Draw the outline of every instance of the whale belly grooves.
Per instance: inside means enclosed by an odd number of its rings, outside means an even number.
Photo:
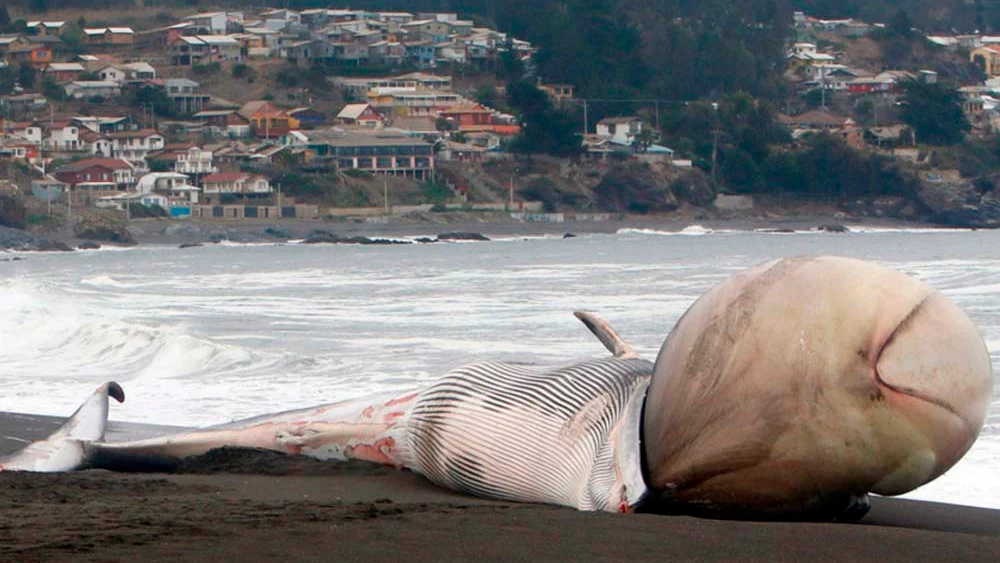
[[[484,497],[558,504],[584,510],[622,511],[635,504],[646,490],[641,477],[639,447],[637,438],[642,401],[654,364],[645,360],[608,358],[559,367],[503,362],[492,362],[469,365],[450,372],[420,395],[410,412],[407,436],[412,469],[438,484]]]

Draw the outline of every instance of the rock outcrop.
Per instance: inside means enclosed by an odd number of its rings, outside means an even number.
[[[0,191],[0,226],[3,226],[18,229],[24,229],[27,224],[27,210],[21,197],[13,193]]]
[[[73,249],[66,244],[48,239],[36,236],[23,230],[0,226],[0,250],[31,251],[72,251]]]
[[[645,213],[650,212],[665,212],[677,209],[678,201],[671,189],[669,177],[661,171],[646,163],[633,161],[615,164],[603,177],[594,190],[599,208],[604,211]]]
[[[123,222],[107,218],[86,218],[74,226],[74,234],[77,238],[86,239],[97,241],[103,241],[126,245],[133,245],[137,243]]]
[[[929,210],[929,219],[945,226],[965,228],[1000,228],[1000,198],[992,191],[983,192],[971,183],[963,180],[943,181],[934,176],[934,181],[923,179],[916,195],[918,201]]]

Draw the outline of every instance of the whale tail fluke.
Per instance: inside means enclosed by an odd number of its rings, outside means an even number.
[[[109,397],[114,397],[119,403],[124,401],[124,393],[120,385],[114,382],[107,382],[99,387],[74,413],[58,430],[45,439],[31,444],[19,451],[0,459],[0,470],[13,470],[43,472],[61,472],[80,468],[86,461],[86,443],[103,440],[106,428],[109,408]]]

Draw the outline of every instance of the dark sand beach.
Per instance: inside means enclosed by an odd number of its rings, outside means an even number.
[[[92,470],[69,474],[0,473],[0,561],[136,561],[147,562],[244,561],[661,561],[995,561],[1000,553],[1000,511],[904,500],[874,499],[872,511],[858,524],[733,522],[673,516],[586,513],[557,507],[489,501],[442,490],[415,474],[372,465],[323,463],[304,458],[242,450],[220,450],[186,463],[179,472],[168,474],[120,474]],[[58,426],[58,419],[5,413],[0,414],[0,455],[19,448],[20,440],[38,439]],[[165,429],[113,423],[108,440],[152,435]]]

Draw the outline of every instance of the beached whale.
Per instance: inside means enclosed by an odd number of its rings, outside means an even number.
[[[587,510],[681,513],[730,518],[856,519],[866,512],[868,492],[890,495],[904,493],[941,475],[968,450],[981,428],[992,393],[992,367],[984,344],[972,321],[949,300],[925,284],[890,269],[867,262],[837,257],[804,257],[771,262],[733,276],[698,299],[670,332],[655,362],[641,359],[606,322],[588,312],[576,314],[612,353],[612,357],[555,367],[513,362],[487,362],[456,368],[428,387],[268,415],[156,439],[121,443],[102,443],[110,398],[125,400],[117,383],[103,384],[54,435],[0,460],[0,470],[65,471],[89,467],[127,470],[169,469],[182,459],[225,446],[261,448],[325,459],[362,460],[410,469],[443,486],[490,498],[557,504]]]

